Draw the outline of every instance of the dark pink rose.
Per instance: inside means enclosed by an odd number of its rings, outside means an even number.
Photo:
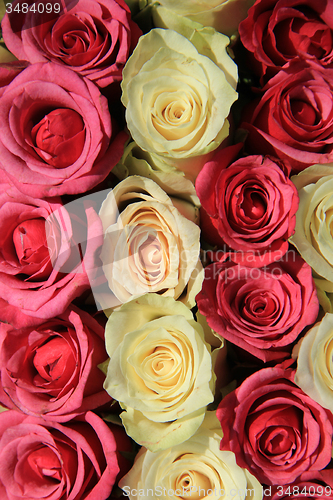
[[[250,153],[271,155],[289,162],[294,172],[298,172],[313,164],[321,164],[333,162],[333,103],[332,99],[333,85],[333,69],[327,69],[323,71],[318,67],[310,67],[300,62],[283,69],[267,83],[263,89],[264,93],[260,99],[251,103],[245,111],[244,120],[241,127],[249,132],[245,144],[246,151]]]
[[[238,388],[223,399],[217,410],[217,416],[221,423],[223,434],[220,450],[229,450],[235,453],[237,464],[253,473],[263,485],[286,485],[295,481],[302,473],[318,471],[327,466],[331,459],[332,449],[333,415],[315,402],[293,383],[295,370],[278,366],[259,370],[245,380]]]
[[[5,406],[33,416],[43,416],[49,420],[64,422],[90,410],[94,410],[112,400],[103,388],[105,377],[98,365],[104,362],[108,357],[105,350],[104,339],[104,329],[93,317],[72,305],[61,315],[34,328],[29,327],[16,330],[6,323],[0,323],[0,401]]]
[[[0,321],[8,322],[16,328],[43,323],[46,320],[62,314],[73,300],[90,288],[90,282],[94,279],[99,261],[99,254],[103,240],[102,222],[92,206],[83,207],[80,214],[70,214],[58,199],[35,199],[25,195],[9,184],[3,182],[0,186]],[[77,246],[81,241],[88,241],[85,248]]]
[[[325,68],[333,66],[333,8],[330,0],[257,0],[248,12],[248,17],[240,23],[239,28],[240,37],[243,44],[253,57],[251,61],[251,68],[257,71],[260,77],[266,74],[266,80],[278,72],[281,67],[298,58],[314,61]]]
[[[90,80],[81,77],[71,70],[53,63],[37,63],[29,66],[24,70],[7,86],[0,99],[0,166],[19,190],[36,198],[52,197],[64,194],[75,194],[88,191],[104,179],[121,157],[127,134],[121,131],[115,138],[107,100]]]
[[[0,63],[0,96],[2,95],[6,88],[9,83],[24,69],[29,65],[26,61],[14,61],[6,63]]]
[[[46,62],[50,61],[71,69],[94,82],[100,87],[105,87],[112,83],[122,81],[122,70],[141,33],[137,25],[131,20],[130,11],[124,0],[100,0],[92,2],[88,0],[75,0],[69,3],[65,12],[61,11],[59,15],[46,16],[45,12],[51,8],[55,11],[55,6],[61,2],[41,0],[36,4],[42,4],[45,13],[40,14],[31,10],[19,19],[14,7],[21,4],[20,0],[12,2],[12,14],[6,14],[2,22],[3,36],[7,47],[16,57],[33,63]],[[28,0],[27,5],[33,4],[33,0]],[[42,13],[42,7],[38,8]]]
[[[109,427],[102,419],[92,412],[87,412],[82,421],[76,420],[63,424],[29,416],[11,410],[0,413],[0,495],[3,500],[39,499],[48,500],[106,500],[110,494],[120,469],[118,462],[119,452],[128,446],[128,439],[124,431],[120,434],[118,429],[113,433],[115,426]]]
[[[249,266],[260,267],[280,258],[288,251],[288,238],[293,234],[296,220],[295,216],[298,206],[298,198],[297,189],[287,176],[288,170],[283,171],[280,164],[267,157],[259,156],[249,156],[235,161],[242,143],[219,151],[212,160],[205,164],[196,181],[195,187],[202,206],[201,215],[202,220],[201,227],[204,239],[214,245],[220,245],[221,241],[237,252],[238,259]],[[206,217],[202,217],[204,211],[210,219],[211,225],[207,228]],[[216,229],[212,231],[211,224]]]
[[[279,360],[290,356],[292,344],[306,326],[312,324],[317,318],[319,306],[310,268],[296,252],[290,250],[281,260],[259,269],[237,264],[231,261],[225,262],[216,262],[206,267],[203,285],[196,299],[200,313],[206,316],[208,324],[213,330],[224,338],[264,361]]]

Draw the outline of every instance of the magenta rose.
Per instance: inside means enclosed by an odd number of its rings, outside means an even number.
[[[128,135],[121,131],[114,139],[113,128],[106,98],[101,95],[97,87],[87,79],[82,78],[71,70],[53,63],[38,63],[29,66],[18,75],[8,86],[0,98],[0,166],[19,190],[36,198],[52,197],[64,194],[75,194],[85,192],[95,186],[106,177],[122,155],[124,142]]]
[[[62,424],[35,417],[27,416],[11,410],[0,413],[0,493],[3,500],[35,499],[40,500],[106,500],[110,494],[120,469],[118,461],[121,457],[119,451],[128,447],[128,439],[124,431],[120,433],[116,426],[109,427],[101,418],[91,412],[86,413],[82,421],[75,420],[66,424]]]
[[[6,323],[0,323],[0,402],[7,407],[35,416],[43,416],[49,420],[63,422],[71,419],[78,415],[97,408],[112,400],[103,388],[105,377],[98,365],[104,362],[108,357],[105,350],[104,339],[104,329],[91,315],[71,305],[63,314],[34,328],[29,327],[16,330]]]
[[[66,12],[61,11],[60,15],[51,15],[45,18],[47,10],[55,11],[56,7],[62,4],[58,2],[45,0],[39,0],[37,4],[43,4],[37,9],[44,14],[33,11],[34,7],[30,7],[30,11],[21,17],[19,22],[15,6],[21,4],[21,0],[17,0],[12,3],[11,14],[6,14],[2,22],[3,35],[7,48],[19,59],[26,60],[32,63],[46,62],[50,61],[69,68],[86,77],[101,87],[105,87],[114,82],[119,82],[122,78],[122,70],[141,33],[140,29],[131,19],[130,11],[124,0],[100,0],[96,1],[84,0],[72,1],[67,6]],[[27,5],[33,4],[33,0],[28,0]]]
[[[70,214],[58,199],[36,199],[25,195],[9,184],[3,182],[0,186],[0,321],[10,323],[16,328],[43,323],[46,320],[62,314],[72,301],[90,288],[90,282],[94,279],[99,261],[99,255],[103,239],[102,224],[93,207],[82,207],[81,214]],[[77,246],[83,240],[87,242],[85,248]]]
[[[222,242],[237,251],[234,260],[236,256],[247,265],[261,267],[281,258],[288,250],[288,238],[293,234],[296,220],[295,216],[298,206],[298,196],[296,188],[287,176],[288,172],[283,165],[267,157],[257,156],[249,156],[235,161],[242,144],[238,144],[219,151],[212,160],[205,164],[196,181],[195,187],[202,206],[201,213],[201,228],[204,239],[214,245]],[[208,216],[210,220],[209,226],[205,223]],[[280,167],[284,168],[285,172]]]
[[[289,162],[294,172],[301,171],[310,165],[328,163],[333,161],[333,103],[332,99],[333,87],[333,68],[322,71],[320,67],[310,67],[300,62],[283,69],[267,83],[263,89],[264,93],[260,99],[251,103],[245,111],[244,121],[240,127],[248,131],[245,147],[248,153],[271,155]]]
[[[289,251],[281,260],[259,269],[245,266],[231,261],[225,262],[216,262],[206,267],[203,285],[196,299],[200,313],[206,316],[208,324],[213,330],[224,338],[264,361],[280,360],[290,356],[293,343],[305,327],[313,323],[317,318],[319,306],[310,268],[294,251]]]
[[[293,383],[295,370],[278,366],[259,370],[249,377],[234,391],[226,396],[219,405],[217,412],[223,431],[221,450],[229,450],[235,453],[237,463],[240,467],[247,468],[262,484],[273,485],[286,485],[293,482],[303,473],[307,471],[313,472],[323,469],[331,460],[332,449],[333,415],[315,402]]]
[[[239,28],[240,37],[243,44],[253,57],[251,61],[251,68],[257,71],[260,77],[266,74],[266,80],[277,73],[281,67],[299,58],[316,62],[325,68],[333,66],[333,38],[332,34],[333,24],[333,14],[331,0],[257,0],[248,12],[248,17],[240,23]]]

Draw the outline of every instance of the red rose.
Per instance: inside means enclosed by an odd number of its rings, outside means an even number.
[[[266,75],[266,79],[278,72],[281,67],[298,58],[314,61],[326,68],[333,66],[333,39],[332,35],[333,23],[333,14],[332,5],[329,0],[257,0],[255,4],[249,9],[247,18],[240,23],[239,28],[240,37],[243,44],[252,55],[251,68],[255,69],[260,76]]]
[[[23,192],[37,198],[52,197],[64,194],[75,194],[85,192],[95,186],[106,177],[122,155],[124,142],[128,137],[123,131],[112,141],[112,131],[111,120],[107,101],[94,84],[68,69],[52,63],[31,64],[17,76],[8,86],[0,98],[0,168],[5,170],[12,182]]]
[[[7,47],[17,58],[34,63],[51,61],[67,67],[86,77],[102,88],[114,82],[119,82],[122,78],[122,70],[141,33],[137,25],[131,20],[130,11],[124,0],[100,0],[92,2],[88,0],[74,0],[67,7],[67,11],[59,14],[46,16],[45,12],[51,9],[56,12],[55,7],[61,4],[44,0],[39,0],[37,4],[39,11],[44,13],[40,14],[31,10],[18,21],[18,16],[14,6],[22,4],[17,0],[12,3],[11,14],[6,14],[2,22],[3,36]],[[28,0],[27,6],[35,2]]]
[[[231,248],[237,251],[237,257],[248,266],[260,267],[280,258],[288,251],[288,238],[293,234],[296,220],[295,216],[298,206],[298,197],[297,190],[294,185],[284,173],[278,164],[269,158],[260,156],[250,156],[234,161],[242,144],[223,149],[216,154],[211,161],[205,164],[196,181],[195,187],[202,206],[201,213],[201,228],[204,239],[214,245],[223,242]],[[206,221],[207,215],[211,223],[207,229]]]
[[[284,69],[271,79],[263,89],[264,93],[260,99],[250,104],[245,111],[244,123],[240,126],[249,132],[245,146],[249,153],[257,153],[273,155],[283,160],[288,160],[295,172],[301,171],[309,165],[316,164],[329,163],[333,161],[333,103],[332,99],[333,87],[333,69],[327,69],[323,71],[318,67],[306,66],[302,63],[295,63]]]
[[[295,252],[290,251],[279,261],[271,264],[261,269],[248,267],[232,262],[216,262],[205,268],[205,277],[202,288],[196,299],[200,313],[206,316],[208,324],[213,330],[224,338],[264,361],[279,360],[290,356],[292,344],[304,328],[315,321],[318,314],[319,306],[310,268]]]
[[[262,484],[275,485],[285,485],[293,482],[305,471],[317,471],[322,469],[330,462],[332,450],[333,415],[311,399],[298,387],[293,383],[295,371],[289,368],[285,369],[281,366],[259,370],[245,380],[240,387],[225,397],[218,407],[217,416],[221,423],[223,434],[220,450],[229,450],[235,453],[237,464],[253,473]]]
[[[62,313],[74,299],[90,288],[90,281],[95,277],[99,254],[103,239],[102,222],[92,207],[82,208],[79,218],[73,215],[74,224],[72,225],[71,215],[58,199],[35,199],[23,194],[13,186],[3,183],[0,187],[0,321],[11,323],[17,328],[41,323]],[[87,241],[86,247],[79,252],[78,242]]]
[[[2,499],[7,500],[35,499],[46,500],[106,500],[110,494],[119,472],[118,458],[119,454],[118,450],[128,449],[128,439],[124,431],[121,436],[117,428],[115,435],[109,426],[99,417],[91,412],[87,413],[82,421],[72,421],[66,424],[61,424],[34,417],[28,417],[18,412],[12,411],[5,411],[0,414],[0,494]]]
[[[0,323],[0,402],[9,408],[18,409],[24,413],[35,416],[43,416],[49,420],[63,422],[108,403],[111,399],[103,387],[105,376],[97,366],[107,359],[104,342],[104,328],[87,313],[72,306],[61,315],[35,328],[22,328],[16,331],[8,324]]]

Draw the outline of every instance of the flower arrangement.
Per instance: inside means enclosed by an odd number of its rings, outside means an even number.
[[[86,0],[14,0],[2,6],[0,66],[0,495],[5,500],[113,500],[125,498],[268,500],[333,497],[333,13],[331,0]]]

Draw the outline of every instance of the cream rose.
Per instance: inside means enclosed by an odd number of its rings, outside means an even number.
[[[111,314],[106,326],[105,335],[107,353],[110,357],[104,387],[113,398],[119,401],[125,412],[121,413],[122,420],[128,434],[137,442],[154,451],[165,448],[188,439],[202,423],[207,405],[213,401],[214,378],[209,344],[205,342],[203,329],[193,318],[191,311],[183,304],[169,297],[163,297],[157,294],[147,294],[123,305]]]
[[[245,469],[240,468],[236,463],[235,455],[229,451],[220,451],[221,432],[211,426],[203,425],[198,432],[185,442],[164,451],[153,453],[142,448],[136,458],[133,467],[121,480],[119,484],[126,496],[133,500],[139,497],[144,498],[158,499],[163,494],[162,498],[166,498],[170,500],[188,499],[197,500],[204,498],[243,500],[261,500],[263,496],[262,487],[256,478]],[[208,418],[215,428],[215,413],[209,411]]]
[[[319,164],[307,168],[291,179],[298,190],[299,198],[299,206],[296,216],[296,220],[295,233],[289,240],[297,249],[305,261],[310,265],[314,272],[314,276],[320,302],[326,311],[330,309],[329,300],[325,292],[333,292],[333,183],[332,164],[319,165]]]
[[[189,178],[193,179],[191,172],[185,173],[165,163],[160,163],[157,165],[149,153],[139,148],[133,140],[125,147],[123,156],[118,164],[113,168],[112,172],[120,181],[131,175],[137,175],[149,178],[156,182],[169,196],[176,197],[172,200],[178,199],[190,201],[191,210],[195,207],[200,208],[200,202],[193,183]],[[192,216],[189,217],[192,221]]]
[[[104,201],[99,214],[102,222],[105,235],[101,255],[104,273],[108,281],[109,287],[120,303],[124,303],[133,297],[150,292],[155,292],[178,299],[181,295],[187,306],[193,307],[196,295],[200,290],[203,278],[203,269],[199,258],[200,246],[200,229],[193,221],[198,220],[198,208],[188,201],[170,198],[153,180],[138,176],[132,175],[119,183]],[[100,303],[105,310],[108,306],[108,298],[100,298]]]
[[[229,134],[229,123],[227,119],[232,103],[238,98],[235,90],[237,70],[235,65],[225,50],[225,46],[221,45],[220,50],[226,62],[225,72],[207,56],[201,55],[193,43],[176,31],[161,29],[153,29],[147,34],[141,37],[132,55],[127,62],[123,71],[122,92],[122,101],[126,109],[126,117],[127,125],[135,142],[144,150],[149,152],[161,161],[165,161],[180,168],[190,162],[193,169],[198,170],[197,163],[203,164]]]
[[[237,31],[240,22],[247,17],[248,9],[253,5],[255,0],[171,0],[158,0],[158,3],[170,11],[181,16],[185,16],[192,20],[205,26],[209,26],[226,35],[230,36]],[[155,3],[157,0],[149,0],[149,3]]]
[[[295,376],[295,382],[306,394],[323,407],[333,412],[333,318],[333,314],[327,313],[321,321],[311,328],[295,347],[293,351],[293,358],[297,360],[297,368]]]

